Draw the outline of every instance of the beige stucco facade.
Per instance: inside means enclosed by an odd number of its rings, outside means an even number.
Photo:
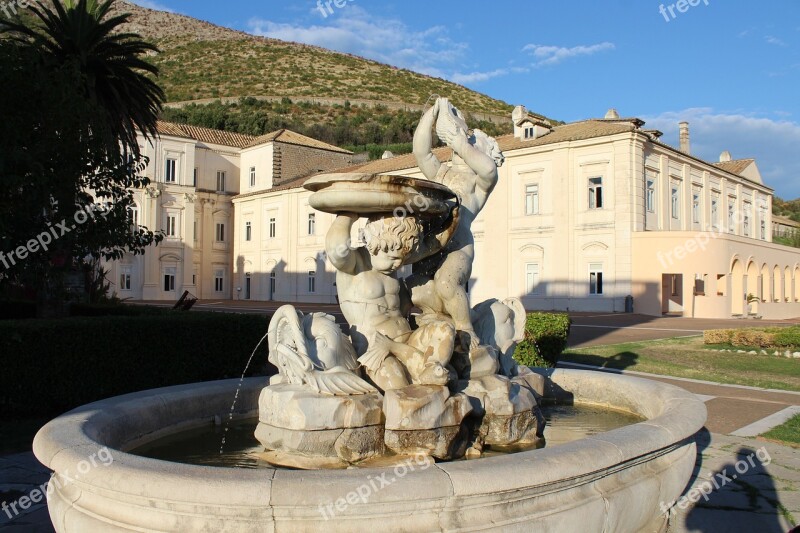
[[[773,319],[800,316],[800,255],[796,249],[772,243],[772,189],[764,185],[754,160],[732,160],[726,152],[716,164],[691,156],[687,142],[682,151],[661,143],[659,132],[644,129],[644,122],[614,115],[555,127],[519,108],[514,113],[515,133],[497,139],[506,156],[497,186],[473,227],[477,253],[469,288],[472,304],[500,295],[520,297],[528,310],[623,312],[632,296],[635,313],[722,318],[751,313]],[[141,194],[144,222],[155,229],[172,209],[186,214],[180,218],[183,235],[168,241],[138,260],[145,274],[142,290],[131,294],[134,298],[173,300],[181,291],[164,291],[164,269],[176,264],[181,277],[176,284],[200,297],[328,303],[336,302],[334,270],[324,255],[324,236],[334,216],[312,210],[302,184],[311,173],[345,168],[352,159],[350,152],[290,132],[230,142],[235,148],[164,136],[150,149],[149,175],[162,195],[156,198]],[[351,167],[347,170],[423,177],[411,154]],[[159,161],[176,153],[182,182],[159,184]],[[213,193],[216,173],[221,169],[238,178],[225,193]],[[225,242],[216,241],[215,228],[222,223],[230,227]],[[198,187],[188,186],[187,168],[198,168]],[[450,157],[447,149],[436,149],[437,157],[446,162]],[[224,274],[223,291],[215,291],[219,272]],[[199,228],[194,238],[187,238],[196,220]],[[361,240],[357,228],[352,237],[356,244]]]

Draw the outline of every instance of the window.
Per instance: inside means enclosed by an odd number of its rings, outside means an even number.
[[[176,224],[177,220],[175,215],[166,215],[166,226],[165,230],[166,236],[171,237],[177,237],[177,231]]]
[[[760,222],[760,239],[762,240],[766,240],[766,221],[762,219]]]
[[[276,219],[274,218],[270,218],[269,221],[269,237],[271,238],[275,238],[276,236]]]
[[[589,265],[589,295],[603,295],[603,265],[598,263]]]
[[[671,217],[676,220],[680,219],[680,186],[674,183],[671,187]]]
[[[194,168],[193,171],[193,186],[196,187],[197,185],[198,172],[198,168]]]
[[[315,288],[316,272],[314,271],[309,271],[308,274],[308,291],[309,293],[313,293],[315,292]]]
[[[602,181],[602,177],[589,178],[589,184],[588,188],[589,196],[589,209],[599,209],[603,207]]]
[[[308,213],[308,235],[315,235],[315,215],[314,213],[310,213],[309,215]]]
[[[225,192],[225,183],[226,173],[223,171],[218,171],[217,174],[217,184],[216,191],[219,192]]]
[[[131,291],[131,282],[132,276],[131,271],[131,267],[127,266],[123,266],[121,269],[119,286],[120,290],[125,291]]]
[[[245,225],[245,240],[248,241],[248,242],[252,240],[252,223],[248,220]]]
[[[225,242],[225,224],[223,223],[217,223],[216,226],[216,241],[219,242]]]
[[[533,127],[526,127],[524,131],[524,136],[526,139],[533,138],[535,133],[535,128]]]
[[[525,211],[526,215],[534,215],[539,214],[539,189],[538,184],[531,184],[526,186],[525,197]]]
[[[729,233],[734,233],[735,229],[735,214],[734,199],[730,199],[728,203],[728,229]]]
[[[649,212],[655,212],[655,181],[651,179],[647,179],[646,200],[646,210]]]
[[[164,291],[166,292],[175,291],[175,286],[176,268],[171,267],[164,270]]]
[[[539,284],[539,264],[526,264],[526,294],[534,294]]]
[[[719,197],[713,197],[711,201],[711,221],[712,225],[715,229],[719,227]]]
[[[224,292],[224,270],[216,270],[214,274],[214,282],[215,292]]]
[[[167,158],[165,168],[165,182],[170,183],[176,183],[176,166],[177,160],[172,158]]]
[[[750,236],[750,221],[751,217],[750,204],[745,203],[743,217],[743,234],[746,236]]]
[[[131,232],[134,233],[138,232],[139,224],[139,211],[137,206],[133,206],[129,208],[131,227]]]
[[[698,224],[701,222],[700,201],[700,192],[693,192],[692,201],[692,219],[694,224]]]
[[[271,272],[269,276],[269,283],[270,297],[272,298],[274,295],[276,291],[276,274],[275,272]]]
[[[250,175],[249,173],[250,181],[250,188],[255,187],[256,183],[256,167],[250,167]]]
[[[196,219],[193,223],[193,241],[196,242],[198,241],[197,222]]]
[[[694,290],[694,294],[703,296],[705,295],[706,275],[696,274],[695,277]]]

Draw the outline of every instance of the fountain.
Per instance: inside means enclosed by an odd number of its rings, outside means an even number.
[[[335,268],[340,304],[350,329],[345,333],[326,313],[303,314],[287,304],[274,314],[268,328],[269,359],[279,370],[266,387],[260,379],[196,384],[126,395],[82,407],[47,424],[35,438],[34,452],[54,473],[47,499],[56,531],[318,531],[396,530],[401,531],[659,530],[666,522],[658,503],[676,500],[691,476],[697,450],[692,437],[705,423],[705,406],[691,394],[671,386],[634,378],[579,371],[536,371],[517,365],[511,355],[524,334],[525,311],[519,299],[489,300],[470,308],[465,289],[475,253],[471,225],[493,191],[503,157],[495,141],[478,130],[469,131],[461,113],[446,99],[440,97],[423,116],[414,138],[414,153],[426,180],[387,175],[325,174],[307,181],[312,207],[337,215],[326,237],[326,255]],[[261,446],[259,469],[223,468],[168,462],[129,453],[144,444],[205,424],[230,410],[230,419],[258,416],[255,437]],[[552,400],[600,406],[637,415],[641,422],[544,450],[542,402]],[[114,462],[76,475],[76,469],[93,450],[111,448]],[[431,152],[433,132],[454,151],[451,163],[441,163]],[[352,246],[356,221],[367,217],[365,245]],[[412,275],[398,280],[397,271],[411,264]],[[229,406],[234,390],[239,398],[235,410]]]

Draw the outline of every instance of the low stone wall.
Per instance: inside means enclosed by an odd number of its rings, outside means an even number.
[[[198,384],[154,390],[113,398],[72,411],[45,426],[33,442],[37,459],[55,471],[49,508],[57,532],[172,531],[391,531],[655,531],[665,524],[658,503],[677,499],[691,477],[697,451],[692,436],[705,424],[706,408],[694,395],[675,387],[638,378],[585,371],[557,369],[542,372],[548,379],[547,396],[622,409],[646,417],[646,421],[560,446],[499,457],[432,465],[411,463],[401,468],[314,471],[229,469],[178,464],[135,456],[123,452],[167,433],[210,422],[214,416],[227,416],[239,380]],[[246,379],[237,403],[236,416],[255,416],[259,393],[267,380]],[[107,445],[114,462],[86,469],[87,459]]]

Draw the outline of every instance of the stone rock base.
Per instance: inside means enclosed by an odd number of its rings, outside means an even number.
[[[256,429],[255,436],[268,452],[280,452],[276,457],[291,456],[302,458],[306,462],[328,465],[338,462],[345,466],[363,461],[385,453],[383,425],[379,425],[357,428],[312,431],[306,430],[294,430],[276,427],[260,422]]]
[[[448,387],[431,385],[412,385],[403,389],[387,391],[384,398],[385,428],[385,442],[387,447],[399,455],[429,455],[441,460],[447,460],[461,457],[465,452],[470,436],[465,420],[472,410],[469,400],[465,394],[452,395]]]
[[[537,403],[535,394],[532,389],[522,377],[512,379],[496,375],[473,380],[460,382],[457,389],[468,396],[475,412],[483,416],[479,434],[486,445],[505,446],[535,443],[543,436],[544,420]]]
[[[312,468],[331,468],[334,463],[344,467],[384,454],[385,450],[383,439],[384,431],[381,408],[384,400],[379,393],[349,396],[335,396],[319,394],[300,386],[282,383],[271,385],[263,389],[259,398],[259,423],[254,435],[265,448],[270,462],[303,469],[308,465]]]
[[[383,397],[378,393],[348,396],[334,396],[317,393],[303,386],[282,383],[265,387],[259,397],[259,421],[274,427],[298,430],[322,430],[356,428],[382,424],[382,411]]]
[[[458,426],[443,427],[427,430],[415,430],[407,431],[386,429],[384,438],[387,447],[396,453],[401,453],[407,455],[428,455],[440,460],[450,460],[464,457],[469,441],[470,433],[466,424],[462,424]]]

